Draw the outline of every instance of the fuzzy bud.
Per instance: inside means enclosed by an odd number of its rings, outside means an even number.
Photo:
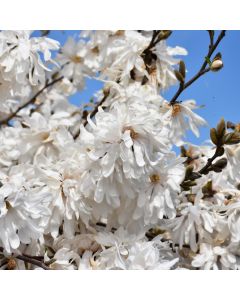
[[[220,70],[220,68],[221,70],[223,66],[223,62],[222,59],[218,58],[212,62],[210,67],[211,71],[216,72]]]

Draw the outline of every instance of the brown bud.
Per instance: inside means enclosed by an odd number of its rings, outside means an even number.
[[[180,72],[176,70],[174,70],[174,73],[176,77],[181,84],[184,84],[184,78]]]
[[[216,166],[213,165],[210,170],[210,171],[214,171],[214,172],[218,173],[222,172],[222,168],[220,168]]]
[[[189,188],[193,186],[196,186],[198,184],[194,181],[191,181],[189,180],[184,182],[180,185],[184,188]]]
[[[110,88],[108,87],[104,87],[103,89],[103,93],[104,97],[107,97],[108,96],[110,92]]]
[[[180,147],[181,152],[181,156],[184,157],[188,157],[186,148],[183,146]]]
[[[203,195],[204,194],[208,194],[212,192],[213,191],[212,186],[212,181],[211,180],[207,182],[202,188]]]
[[[185,79],[186,71],[186,69],[184,61],[181,60],[179,63],[179,71],[184,79]]]
[[[190,177],[192,173],[194,168],[193,165],[188,165],[190,166],[187,166],[185,174],[185,180],[189,179],[189,177]]]
[[[217,132],[215,128],[211,128],[210,132],[210,136],[212,141],[216,146],[218,143]]]
[[[226,131],[225,121],[224,118],[221,118],[221,119],[217,126],[216,130],[218,139],[221,139],[224,135]]]
[[[227,166],[227,160],[226,158],[222,158],[215,162],[212,167],[214,168],[212,169],[217,168],[218,168],[222,170],[223,169]]]
[[[240,142],[240,133],[236,132],[231,132],[233,133],[229,133],[225,135],[223,140],[224,144],[229,145],[231,145],[236,144]]]
[[[190,180],[194,180],[199,178],[202,177],[200,173],[196,172],[192,172],[192,173],[189,177]]]
[[[234,130],[236,125],[232,122],[230,121],[228,121],[227,124],[227,128],[229,129],[233,129]]]
[[[168,38],[172,33],[172,31],[170,30],[161,30],[159,37],[161,40],[164,40]]]

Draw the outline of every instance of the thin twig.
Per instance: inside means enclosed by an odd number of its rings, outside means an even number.
[[[33,265],[35,265],[45,270],[52,270],[47,266],[43,263],[44,262],[38,260],[38,259],[33,258],[29,256],[23,255],[17,255],[16,258],[25,262],[29,263]]]
[[[26,107],[30,104],[32,104],[41,93],[46,89],[58,82],[62,80],[63,78],[63,76],[60,77],[48,83],[41,89],[30,99],[25,103],[18,107],[17,110],[12,113],[4,119],[0,120],[0,125],[7,124],[8,124],[9,121],[16,116],[19,111]]]
[[[160,31],[161,30],[153,30],[152,38],[149,45],[144,51],[145,53],[150,50],[156,45],[156,41],[155,40],[158,35],[159,35]]]
[[[171,105],[174,105],[176,102],[180,94],[188,87],[199,78],[210,70],[210,68],[206,68],[208,61],[205,59],[200,69],[196,75],[187,82],[185,84],[181,84],[180,83],[179,88],[173,97],[170,102]],[[226,30],[222,30],[218,37],[216,42],[213,45],[211,40],[210,42],[209,50],[207,56],[210,59],[211,56],[216,49],[219,44],[225,35]]]
[[[218,157],[219,157],[219,147],[217,147],[214,154],[211,158],[208,159],[207,163],[202,169],[198,171],[198,173],[202,174],[206,173],[204,172],[207,171],[207,169],[211,166],[213,161]]]

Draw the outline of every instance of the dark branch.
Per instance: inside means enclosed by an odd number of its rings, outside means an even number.
[[[205,173],[209,168],[210,167],[212,166],[212,162],[218,157],[221,156],[220,153],[220,148],[222,147],[218,146],[220,147],[217,147],[213,156],[212,157],[208,159],[207,163],[202,169],[198,171],[198,173],[202,174],[206,174]]]
[[[194,82],[203,75],[209,71],[210,71],[210,68],[206,68],[206,67],[208,63],[206,59],[205,59],[200,69],[196,75],[187,82],[183,84],[180,84],[179,88],[176,93],[171,100],[170,103],[172,106],[176,102],[181,93]],[[225,35],[226,30],[222,30],[218,37],[216,42],[214,43],[213,44],[211,39],[209,49],[207,56],[210,59],[213,53],[216,49],[219,44]]]
[[[27,255],[17,255],[16,258],[25,262],[29,263],[33,265],[35,265],[45,270],[51,270],[47,265],[40,260]]]

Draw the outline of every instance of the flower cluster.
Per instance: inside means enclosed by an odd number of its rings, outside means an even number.
[[[211,129],[211,143],[203,146],[190,145],[184,137],[189,129],[199,137],[199,127],[208,123],[194,111],[199,108],[194,100],[181,101],[164,99],[162,91],[178,83],[180,93],[185,87],[185,66],[176,55],[186,55],[187,51],[180,47],[171,48],[166,44],[171,31],[164,30],[144,31],[82,31],[77,39],[69,38],[62,48],[58,42],[46,37],[35,37],[34,32],[22,31],[0,31],[0,253],[0,264],[2,269],[123,269],[240,269],[240,177],[238,171],[240,167],[240,125],[221,121],[216,128]],[[69,103],[69,97],[85,87],[85,78],[98,79],[104,83],[103,89],[96,94],[92,102],[80,108]],[[181,145],[181,153],[177,155],[174,148]]]

